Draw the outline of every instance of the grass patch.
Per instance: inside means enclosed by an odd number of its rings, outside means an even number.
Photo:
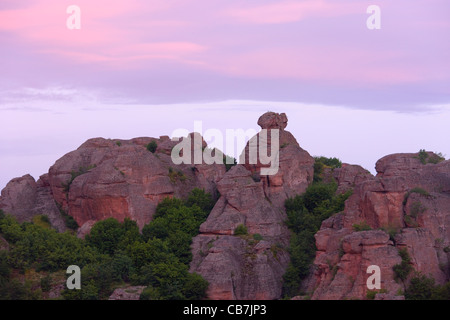
[[[86,173],[90,170],[96,167],[96,164],[85,167],[79,167],[79,170],[77,171],[72,170],[71,173],[71,177],[67,183],[63,184],[65,183],[62,184],[63,190],[66,194],[67,193],[70,191],[70,187],[74,180],[79,176]]]
[[[32,221],[34,224],[46,229],[51,229],[51,224],[49,219],[47,215],[38,215],[33,217]]]
[[[362,221],[361,223],[357,224],[353,224],[352,227],[355,232],[366,231],[372,230],[372,228],[368,225],[366,221]]]
[[[171,182],[174,183],[178,181],[184,182],[187,178],[184,173],[180,170],[175,170],[171,167],[169,167],[168,171],[169,171],[168,175]]]
[[[233,235],[238,236],[244,235],[248,235],[248,231],[246,227],[242,224],[241,224],[239,225],[238,225],[235,229],[233,233]]]

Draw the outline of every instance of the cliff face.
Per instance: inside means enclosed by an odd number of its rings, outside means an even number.
[[[141,228],[150,221],[158,203],[165,197],[185,197],[194,187],[203,188],[208,192],[215,194],[215,184],[225,173],[225,165],[190,165],[184,164],[175,166],[171,161],[170,152],[176,143],[171,141],[168,137],[162,137],[158,139],[148,138],[138,138],[127,141],[117,140],[107,140],[99,138],[89,140],[77,149],[58,160],[49,170],[49,181],[56,202],[61,204],[84,230],[83,225],[110,217],[114,217],[120,221],[127,217],[136,221]],[[154,153],[147,150],[146,146],[153,141],[157,142],[157,148]]]
[[[320,231],[315,235],[317,252],[311,275],[304,285],[304,290],[311,293],[313,299],[365,298],[367,291],[366,281],[368,277],[367,266],[376,265],[381,268],[381,288],[394,296],[399,290],[404,290],[406,282],[396,282],[393,267],[402,261],[398,249],[407,248],[414,269],[426,275],[430,274],[440,285],[449,280],[449,255],[446,249],[450,243],[450,160],[435,164],[430,163],[424,164],[419,160],[418,154],[394,154],[381,159],[376,163],[377,177],[359,175],[354,187],[354,193],[347,201],[344,212],[335,215],[323,222]],[[355,227],[365,225],[368,230],[356,232]],[[350,168],[342,168],[337,176]]]
[[[226,172],[225,164],[187,164],[175,165],[171,158],[172,149],[177,143],[164,136],[157,138],[137,138],[129,140],[91,139],[61,158],[37,182],[29,175],[11,180],[1,193],[0,208],[14,215],[21,221],[31,221],[34,215],[46,214],[58,232],[66,229],[60,209],[73,217],[80,226],[78,236],[83,237],[96,221],[111,217],[121,220],[128,217],[136,221],[141,228],[150,221],[159,202],[166,197],[185,197],[194,188],[204,189],[218,199],[207,220],[201,225],[199,235],[193,239],[191,271],[201,274],[210,284],[208,294],[210,299],[277,299],[281,297],[282,279],[290,260],[288,252],[290,233],[285,224],[286,217],[284,202],[287,198],[303,193],[312,182],[314,173],[314,159],[300,147],[294,136],[286,130],[287,115],[269,112],[259,117],[258,124],[269,132],[267,137],[259,133],[255,138],[257,148],[261,142],[267,143],[269,153],[275,141],[270,129],[278,129],[279,147],[275,155],[279,162],[278,171],[273,175],[260,175],[261,169],[270,166],[259,162],[238,164]],[[326,219],[315,236],[317,251],[310,275],[303,283],[303,289],[314,299],[366,298],[367,266],[378,265],[381,271],[381,287],[387,291],[383,298],[394,299],[397,292],[405,289],[405,283],[395,281],[393,266],[402,262],[398,249],[407,248],[414,269],[432,275],[438,284],[449,280],[450,237],[450,161],[427,163],[420,156],[435,160],[435,154],[426,154],[393,154],[380,159],[375,166],[378,173],[375,177],[359,166],[344,164],[342,168],[324,171],[324,181],[337,181],[339,194],[353,188],[353,193],[346,203],[345,210]],[[198,134],[191,134],[189,138],[203,148],[207,145]],[[241,156],[248,160],[252,146],[249,141]],[[238,227],[247,230],[239,235],[234,233]],[[147,147],[154,140],[156,148],[150,151]],[[365,231],[356,231],[358,226],[364,226]]]
[[[201,225],[199,235],[194,238],[192,247],[194,256],[190,270],[201,274],[210,283],[208,295],[211,299],[276,299],[281,298],[282,278],[289,262],[289,256],[286,249],[289,244],[289,231],[284,223],[286,217],[284,202],[287,198],[295,194],[303,193],[312,181],[314,160],[307,152],[301,149],[294,137],[285,129],[288,120],[284,114],[267,113],[259,119],[258,124],[264,129],[279,129],[279,144],[290,143],[279,149],[279,167],[276,175],[260,176],[261,163],[253,164],[237,165],[227,172],[217,186],[221,196],[205,223]],[[240,225],[245,226],[248,234],[243,236],[234,236],[234,231]],[[243,152],[248,158],[250,141]],[[271,137],[268,133],[268,151],[271,146]],[[257,134],[257,141],[262,142]]]

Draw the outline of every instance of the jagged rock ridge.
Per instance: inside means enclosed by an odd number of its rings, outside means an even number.
[[[303,193],[313,180],[314,160],[309,153],[301,148],[293,135],[286,130],[287,115],[268,112],[259,118],[258,123],[262,129],[279,129],[278,173],[266,177],[258,174],[266,166],[260,163],[236,165],[227,172],[223,164],[174,165],[171,160],[171,152],[176,143],[167,137],[120,140],[97,138],[88,140],[77,149],[63,156],[37,182],[29,175],[11,180],[1,193],[0,208],[14,215],[21,221],[30,221],[35,215],[46,214],[57,231],[65,231],[62,211],[73,217],[80,226],[79,236],[86,234],[95,222],[110,217],[122,220],[127,217],[137,221],[140,228],[151,220],[156,206],[165,197],[184,197],[194,188],[202,188],[219,198],[206,222],[200,227],[200,234],[193,239],[191,271],[199,272],[210,284],[208,293],[210,299],[277,299],[281,297],[282,277],[289,262],[289,232],[284,223],[286,218],[284,202],[287,198]],[[337,181],[340,194],[352,188],[354,193],[347,201],[344,211],[325,220],[316,236],[317,254],[308,279],[302,283],[303,289],[314,299],[364,299],[366,295],[367,265],[380,265],[382,276],[382,288],[388,291],[378,299],[397,299],[396,293],[405,289],[405,284],[394,281],[393,266],[401,261],[398,249],[407,248],[414,268],[434,277],[439,284],[449,280],[450,216],[450,161],[424,164],[417,154],[394,154],[381,159],[376,164],[377,176],[373,176],[360,166],[344,164],[342,168],[329,172],[330,178]],[[240,224],[246,228],[248,234],[238,236],[233,233]],[[355,231],[354,225],[366,224],[371,230]],[[158,147],[152,152],[146,148],[153,140]],[[270,151],[273,137],[269,134],[266,140]],[[242,154],[248,159],[249,147],[248,143]],[[201,147],[206,147],[206,143],[199,136]]]

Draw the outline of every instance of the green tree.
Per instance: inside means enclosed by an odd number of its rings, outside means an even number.
[[[209,284],[202,276],[196,273],[189,273],[183,286],[182,293],[187,300],[200,300],[206,298],[206,292],[208,288]]]
[[[153,153],[155,153],[155,152],[157,149],[157,144],[155,140],[152,140],[149,144],[148,143],[146,147],[147,149],[147,150]]]
[[[341,212],[344,208],[346,199],[351,195],[352,191],[343,194],[335,195],[337,187],[336,183],[325,184],[321,182],[316,182],[309,186],[304,194],[286,200],[285,205],[287,216],[286,224],[292,232],[289,250],[291,260],[286,272],[283,277],[283,294],[288,297],[298,295],[302,280],[308,276],[310,268],[316,253],[315,240],[314,235],[320,228],[322,221],[330,217],[332,214]]]
[[[105,253],[111,255],[117,250],[120,243],[123,237],[125,232],[121,225],[115,218],[109,218],[95,223],[90,232],[85,238],[88,244],[89,245],[98,249],[100,253]]]
[[[434,278],[426,276],[420,273],[416,273],[411,280],[409,285],[405,293],[405,299],[412,300],[431,300],[432,297],[435,290],[435,282]]]
[[[212,209],[214,205],[214,203],[211,194],[205,192],[204,189],[194,188],[189,195],[186,201],[186,205],[190,207],[194,205],[196,205],[202,210],[206,213],[209,213]],[[206,217],[201,217],[204,218]]]

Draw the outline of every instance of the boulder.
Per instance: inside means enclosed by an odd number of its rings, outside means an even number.
[[[145,288],[145,286],[126,286],[128,287],[116,288],[114,291],[111,295],[108,300],[140,300],[140,296],[143,291]]]
[[[47,215],[53,228],[61,232],[66,230],[65,222],[53,198],[47,175],[42,175],[37,183],[31,175],[24,175],[23,177],[12,179],[2,191],[2,195],[0,199],[0,207],[7,213],[12,215],[20,222],[31,222],[34,216],[39,215]]]
[[[293,135],[288,131],[284,130],[287,125],[287,118],[284,113],[280,114],[272,112],[267,112],[259,118],[258,123],[263,130],[267,130],[266,134],[259,133],[248,142],[240,157],[240,163],[244,165],[251,173],[254,178],[262,181],[263,185],[264,191],[270,201],[277,207],[282,208],[286,199],[295,196],[304,192],[308,186],[312,183],[314,171],[314,159],[308,152],[301,148]],[[267,175],[261,175],[261,168],[269,168],[278,158],[278,167],[275,174]],[[272,130],[278,130],[278,140],[277,145],[272,146]],[[271,164],[262,163],[262,157],[270,155],[272,162]],[[267,155],[260,154],[260,148],[261,144],[267,145]],[[256,163],[252,163],[251,156],[252,154],[256,156]]]

